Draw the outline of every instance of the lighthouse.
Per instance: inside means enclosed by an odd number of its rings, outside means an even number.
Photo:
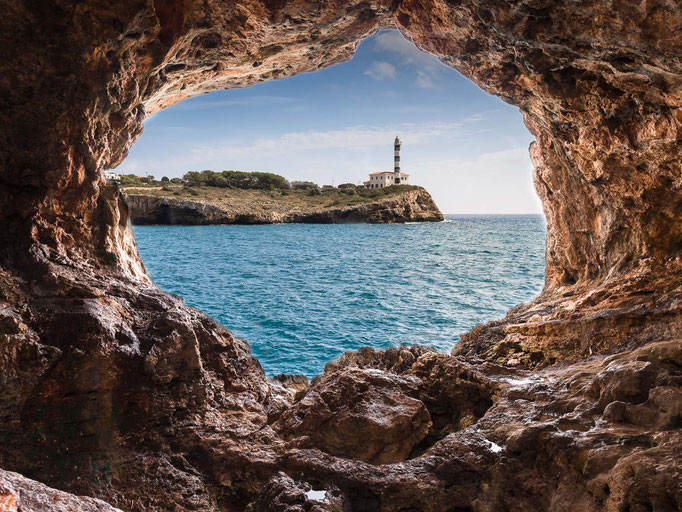
[[[397,135],[394,142],[394,180],[395,184],[400,184],[401,180],[400,161],[400,152],[401,142]]]
[[[363,182],[364,187],[370,189],[382,188],[397,184],[405,185],[409,185],[409,175],[405,173],[401,172],[400,163],[400,152],[401,142],[397,135],[394,141],[394,171],[380,171],[370,173],[369,180]]]

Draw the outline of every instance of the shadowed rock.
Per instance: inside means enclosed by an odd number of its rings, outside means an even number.
[[[246,512],[343,512],[345,500],[339,493],[337,489],[329,489],[315,490],[308,485],[297,482],[283,473],[279,473],[270,480],[263,488],[257,499],[247,507]]]

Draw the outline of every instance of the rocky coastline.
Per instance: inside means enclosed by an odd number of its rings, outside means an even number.
[[[419,187],[373,201],[356,205],[310,209],[261,201],[252,201],[231,206],[217,206],[201,201],[132,193],[125,193],[132,225],[196,225],[241,224],[304,223],[336,224],[341,223],[394,223],[417,222],[438,222],[445,219],[426,189]]]

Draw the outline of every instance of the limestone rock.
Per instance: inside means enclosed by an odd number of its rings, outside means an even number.
[[[197,201],[128,193],[126,199],[130,212],[130,217],[133,224],[173,224],[190,225],[297,223],[321,223],[326,224],[367,222],[372,223],[434,222],[442,221],[444,217],[427,191],[423,187],[367,203],[352,206],[302,210],[285,204],[256,202],[247,205],[241,204],[232,208],[222,207]]]
[[[343,354],[337,360],[331,361],[325,365],[324,372],[327,373],[346,368],[370,368],[383,370],[398,374],[400,375],[410,371],[417,358],[426,353],[431,352],[435,352],[435,350],[427,347],[417,346],[403,346],[397,348],[391,347],[385,350],[377,350],[367,347],[362,348],[357,351],[350,351]]]
[[[32,480],[26,478],[16,473],[0,470],[0,509],[4,512],[71,512],[75,511],[84,512],[121,512],[121,511],[97,499],[76,496],[54,489]]]
[[[350,369],[325,375],[316,381],[303,399],[285,412],[273,427],[297,447],[315,447],[333,455],[378,464],[386,464],[405,460],[414,446],[426,436],[431,426],[431,421],[428,411],[422,402],[409,396],[416,393],[415,383],[407,379],[377,370]]]
[[[130,511],[241,511],[248,506],[318,506],[298,498],[304,489],[336,489],[346,509],[396,511],[510,510],[667,511],[682,509],[679,406],[682,360],[682,186],[679,157],[682,146],[682,37],[679,2],[503,0],[214,1],[24,2],[5,0],[0,25],[0,466],[76,494],[88,494]],[[352,358],[320,378],[301,401],[270,416],[269,401],[276,394],[246,344],[209,318],[153,286],[137,253],[125,199],[102,179],[102,170],[118,165],[141,132],[144,117],[176,102],[211,90],[240,87],[322,68],[350,57],[357,43],[378,29],[397,27],[420,47],[461,71],[485,90],[518,107],[536,141],[531,147],[535,181],[547,219],[546,285],[538,299],[463,337],[454,357],[406,350]],[[338,412],[364,429],[370,440],[357,453],[338,439],[314,441],[331,452],[339,446],[345,457],[297,445],[289,432],[316,433],[287,413],[307,408],[313,424]],[[376,465],[347,457],[380,458],[386,445],[401,460],[408,449],[396,440],[406,433],[415,444],[427,423],[426,410],[434,425],[405,461]],[[363,405],[343,400],[343,389],[365,398]],[[384,425],[390,431],[389,445],[379,443]],[[338,438],[341,431],[331,422],[323,427]],[[358,374],[360,389],[345,377]],[[374,361],[382,369],[372,378]]]
[[[272,423],[278,419],[282,413],[291,407],[291,405],[303,398],[311,385],[306,377],[301,375],[281,374],[269,379],[270,394],[265,402],[268,414],[268,423]]]
[[[344,500],[336,488],[316,490],[307,484],[297,482],[283,473],[279,473],[270,480],[264,487],[257,499],[246,508],[246,512],[344,512]]]

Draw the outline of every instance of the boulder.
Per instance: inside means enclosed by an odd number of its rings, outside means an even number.
[[[416,382],[412,379],[391,374],[378,370],[347,369],[342,371],[326,374],[315,382],[304,398],[284,413],[273,426],[279,433],[298,447],[314,447],[337,456],[378,464],[387,464],[406,460],[414,446],[426,436],[431,426],[431,420],[426,406],[419,400],[410,396],[416,394]]]

